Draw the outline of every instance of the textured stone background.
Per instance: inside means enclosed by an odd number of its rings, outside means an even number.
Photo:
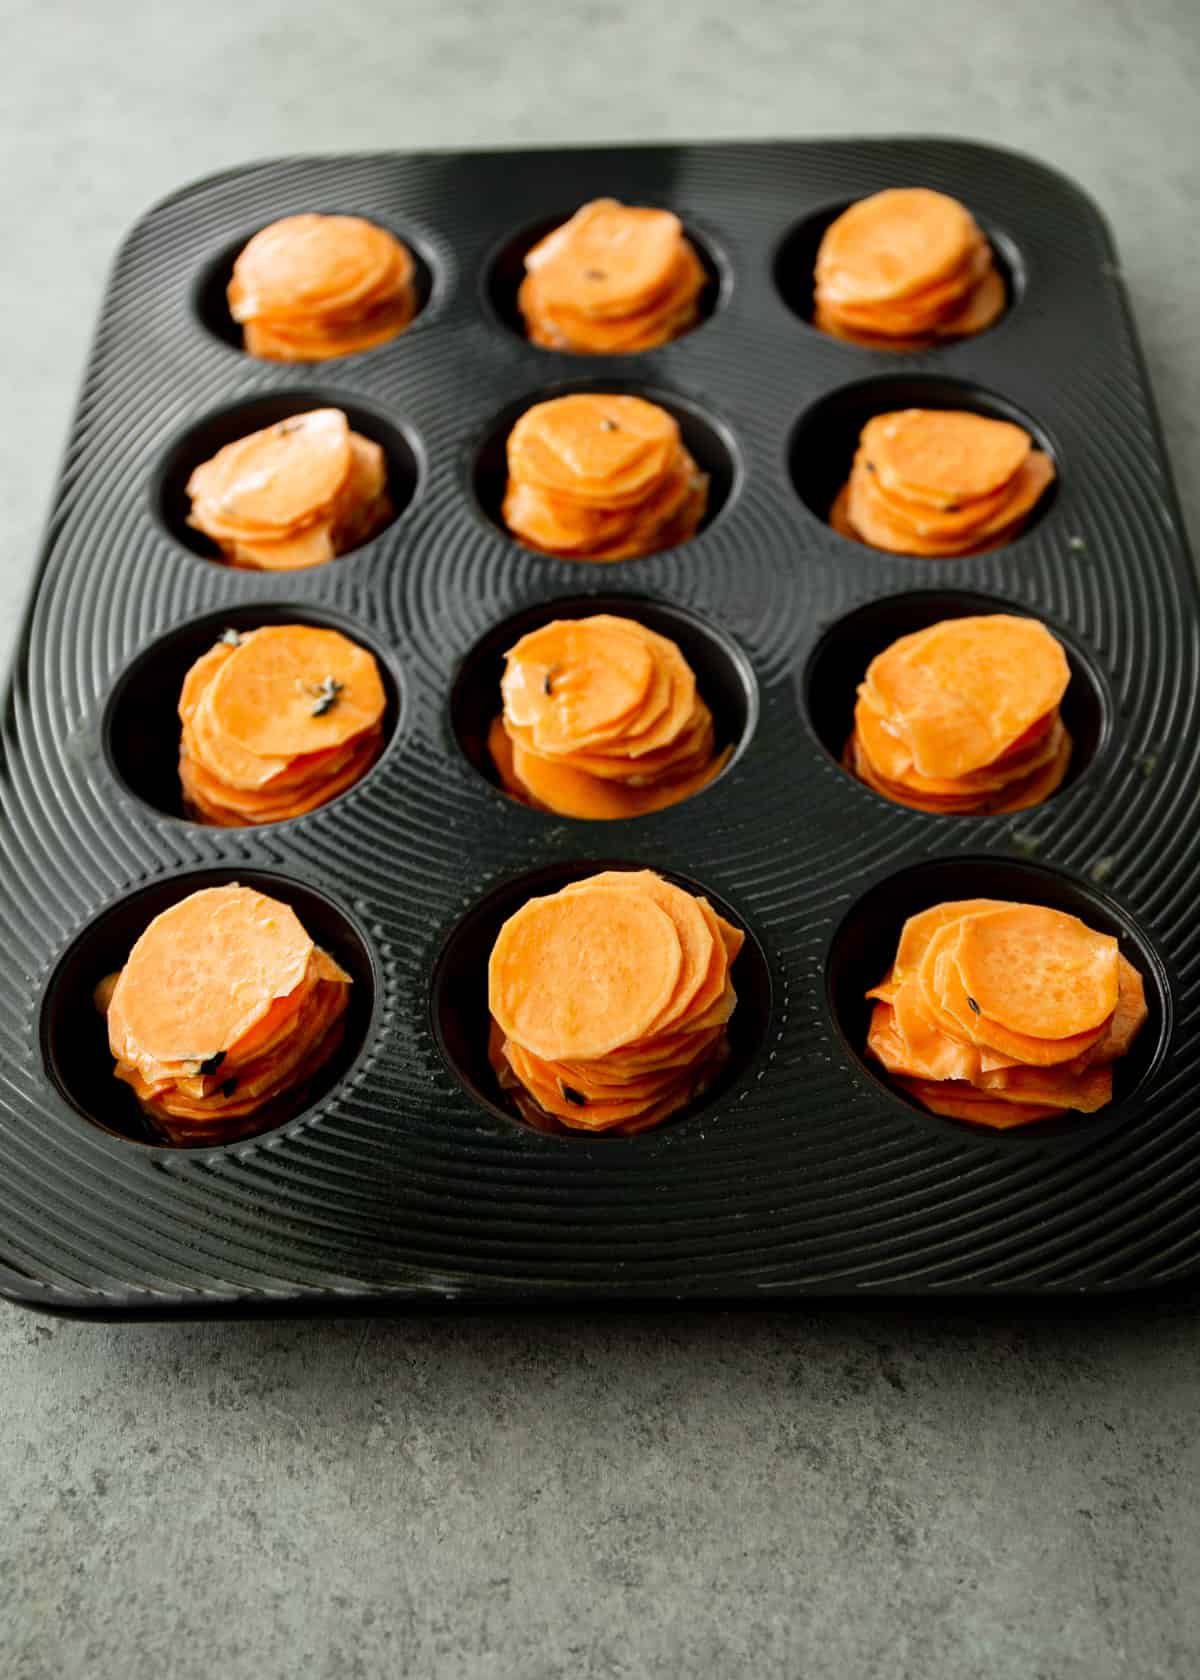
[[[511,1677],[694,1675],[1033,1677],[1193,1676],[1200,1665],[1196,1298],[1191,1302],[1076,1308],[835,1309],[798,1313],[112,1328],[0,1312],[0,1666],[7,1680],[214,1680],[384,1676]],[[123,230],[148,203],[190,178],[258,156],[306,150],[865,133],[955,133],[1026,148],[1078,177],[1114,222],[1192,529],[1200,531],[1200,358],[1194,324],[1200,255],[1200,13],[1195,0],[897,0],[861,7],[844,0],[694,0],[692,5],[376,0],[176,3],[0,0],[0,184],[7,236],[0,248],[0,384],[7,395],[0,468],[0,651],[10,646],[108,261]]]

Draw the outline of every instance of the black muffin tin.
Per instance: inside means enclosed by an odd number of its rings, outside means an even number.
[[[189,188],[148,213],[122,247],[107,295],[19,648],[5,719],[0,1290],[30,1306],[103,1315],[672,1299],[775,1299],[805,1294],[1103,1291],[1186,1278],[1200,1257],[1200,1134],[1192,1088],[1199,1048],[1200,614],[1170,476],[1108,231],[1091,203],[1058,173],[1021,156],[958,142],[902,140],[288,160],[241,169]],[[649,866],[706,892],[748,931],[730,1070],[698,1108],[634,1139],[540,1135],[507,1111],[483,1060],[485,955],[497,925],[523,897],[601,865]],[[936,900],[978,893],[1046,901],[1113,931],[1146,977],[1151,1016],[1106,1111],[994,1135],[917,1110],[863,1062],[864,988],[882,973],[905,915]],[[356,979],[347,1050],[302,1111],[225,1148],[173,1149],[154,1143],[116,1082],[89,993],[158,909],[195,887],[236,878],[288,898]],[[717,782],[682,807],[609,825],[563,820],[509,802],[490,779],[481,745],[506,639],[545,616],[599,607],[630,612],[677,637],[698,668],[735,757]],[[1012,817],[936,817],[888,805],[838,768],[855,682],[870,655],[903,630],[982,606],[1034,612],[1063,636],[1073,667],[1067,712],[1080,749],[1069,783],[1043,807]],[[174,701],[185,666],[219,629],[283,618],[341,626],[377,652],[389,690],[387,750],[359,786],[312,816],[257,830],[215,831],[184,822],[176,805]],[[505,429],[528,402],[586,386],[648,394],[670,406],[714,484],[712,514],[693,542],[655,557],[603,568],[527,553],[496,527]],[[892,557],[837,537],[822,520],[867,415],[916,402],[1019,416],[1058,461],[1059,485],[1026,533],[991,553],[945,562]],[[337,563],[289,577],[237,573],[214,563],[184,522],[187,469],[240,431],[327,401],[386,446],[399,517],[375,540]],[[836,210],[865,193],[902,182],[928,184],[964,199],[988,233],[1011,288],[1008,315],[980,338],[916,353],[871,352],[818,335],[805,320],[816,241]],[[532,348],[515,329],[514,290],[530,240],[586,198],[606,194],[678,210],[709,269],[705,321],[681,340],[648,354],[585,359]],[[417,252],[423,310],[391,345],[317,366],[270,366],[241,353],[222,296],[235,251],[265,222],[306,209],[360,213],[391,227]]]

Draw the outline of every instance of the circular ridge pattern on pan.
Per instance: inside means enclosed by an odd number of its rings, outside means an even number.
[[[1070,186],[1037,164],[966,144],[896,141],[573,153],[571,191],[693,204],[728,256],[734,284],[706,330],[638,359],[638,377],[723,417],[742,449],[742,483],[718,522],[680,550],[623,565],[618,587],[675,601],[720,625],[745,648],[760,678],[761,717],[752,747],[698,805],[639,820],[634,839],[524,820],[531,814],[493,797],[458,756],[444,714],[453,662],[499,620],[537,602],[594,588],[582,567],[523,553],[476,517],[463,498],[471,444],[500,410],[546,384],[547,357],[494,330],[473,282],[500,238],[563,202],[557,157],[294,160],[226,174],[166,201],[135,229],[119,257],[62,477],[7,724],[7,774],[0,800],[10,881],[2,922],[11,962],[0,994],[6,1211],[0,1234],[0,1288],[51,1305],[152,1311],[225,1301],[789,1294],[806,1291],[1102,1288],[1184,1273],[1200,1259],[1194,1183],[1200,1157],[1190,1092],[1200,1071],[1200,943],[1190,928],[1199,868],[1181,838],[1200,786],[1200,647],[1192,585],[1103,225]],[[1069,468],[1051,515],[1009,549],[939,565],[938,583],[992,594],[1067,626],[1111,674],[1121,745],[1068,797],[985,831],[882,807],[847,829],[843,776],[797,725],[793,679],[828,624],[877,597],[929,585],[924,564],[855,551],[804,515],[785,471],[786,439],[799,411],[863,371],[862,354],[795,327],[773,286],[771,251],[805,211],[906,177],[968,197],[988,223],[1013,230],[1029,273],[1026,303],[998,332],[936,352],[936,372],[1003,394],[1047,427]],[[1072,1151],[997,1150],[989,1140],[936,1134],[849,1071],[825,1012],[823,956],[832,926],[875,876],[969,847],[1000,859],[1020,850],[1085,881],[1096,872],[1156,942],[1171,982],[1176,1038],[1127,1125]],[[470,904],[507,878],[599,850],[695,878],[738,907],[763,938],[776,1000],[764,1049],[731,1099],[632,1152],[586,1144],[567,1151],[474,1107],[444,1068],[428,1023],[428,980],[442,941]],[[140,1151],[81,1122],[40,1072],[38,999],[61,952],[113,902],[175,872],[224,867],[278,871],[342,895],[379,954],[379,1031],[355,1085],[334,1090],[303,1127],[209,1152]],[[151,517],[146,488],[167,441],[240,394],[303,391],[313,370],[240,361],[201,327],[191,305],[195,278],[238,231],[313,205],[335,204],[413,228],[444,275],[441,303],[395,344],[321,367],[320,386],[411,425],[427,454],[424,489],[405,517],[353,560],[279,581],[185,563]],[[129,812],[102,765],[103,698],[133,652],[183,618],[281,599],[341,612],[371,627],[410,679],[405,732],[359,795],[278,831],[224,835]]]

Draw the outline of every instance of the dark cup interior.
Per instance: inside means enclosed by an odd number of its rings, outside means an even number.
[[[152,481],[151,500],[155,513],[171,536],[192,552],[204,558],[219,560],[220,552],[212,540],[188,523],[191,505],[186,486],[193,470],[229,443],[298,414],[325,407],[340,408],[346,415],[351,429],[381,446],[386,459],[389,489],[396,519],[403,513],[416,492],[420,471],[416,445],[398,425],[373,409],[347,399],[339,392],[311,388],[273,392],[252,397],[211,413],[189,427],[170,445]]]
[[[242,327],[233,318],[229,311],[227,291],[237,257],[259,228],[248,228],[236,240],[224,245],[202,268],[197,279],[193,296],[195,312],[203,326],[216,338],[240,351],[244,351]],[[376,218],[371,218],[377,225],[385,227],[406,246],[413,258],[413,283],[417,305],[415,321],[428,304],[433,289],[433,269],[422,243],[402,228],[382,223]],[[358,214],[352,210],[331,211],[327,209],[319,213],[332,214]]]
[[[809,657],[802,679],[802,702],[812,727],[827,752],[839,763],[852,727],[857,689],[872,659],[899,638],[944,620],[993,613],[1032,616],[1024,606],[995,597],[961,591],[921,590],[873,601],[840,619],[825,632]],[[1113,707],[1107,684],[1089,653],[1058,624],[1047,624],[1064,647],[1072,675],[1061,705],[1062,717],[1075,745],[1062,790],[1077,782],[1108,741],[1113,725]]]
[[[127,1140],[176,1148],[212,1148],[212,1144],[177,1146],[164,1143],[126,1085],[115,1078],[104,1019],[94,1007],[91,994],[99,981],[122,966],[135,942],[154,917],[195,891],[236,881],[290,905],[316,943],[331,954],[352,977],[344,1041],[337,1052],[305,1090],[282,1098],[260,1112],[261,1124],[254,1135],[286,1123],[327,1095],[343,1077],[362,1049],[373,1012],[375,992],[374,966],[365,938],[348,916],[320,891],[283,876],[250,868],[219,868],[173,877],[131,894],[97,918],[71,945],[50,979],[41,1007],[41,1045],[48,1074],[68,1102],[90,1122]]]
[[[894,374],[841,386],[813,404],[797,421],[788,446],[788,467],[793,487],[803,503],[818,519],[826,523],[833,500],[848,478],[862,428],[875,415],[911,408],[962,410],[1020,425],[1031,435],[1036,446],[1051,455],[1061,476],[1062,464],[1045,432],[1029,414],[1008,400],[973,383],[939,376]],[[1051,485],[1031,513],[1023,529],[1029,529],[1048,513],[1056,494],[1057,482]]]
[[[641,868],[639,864],[620,860],[552,864],[512,879],[493,889],[460,920],[443,944],[434,969],[431,990],[431,1017],[436,1040],[448,1067],[475,1101],[503,1119],[526,1125],[499,1086],[486,1055],[489,1019],[487,973],[489,955],[504,922],[530,898],[554,893],[571,882],[605,870]],[[696,1102],[663,1123],[671,1127],[711,1107],[740,1082],[759,1056],[771,1016],[772,988],[767,958],[754,932],[725,901],[705,887],[671,870],[658,872],[687,891],[704,896],[721,915],[746,932],[746,941],[731,972],[739,1000],[729,1027],[731,1057],[715,1083]],[[636,1144],[654,1136],[656,1130],[626,1139],[562,1127],[555,1133],[570,1141]]]
[[[177,709],[183,681],[192,664],[218,640],[224,630],[248,631],[268,625],[299,624],[336,630],[370,651],[376,659],[387,698],[383,722],[385,745],[393,735],[400,717],[400,688],[397,670],[387,649],[358,625],[335,612],[316,607],[262,602],[221,609],[168,631],[133,659],[115,682],[106,705],[102,728],[103,749],[113,773],[130,792],[161,814],[182,819],[184,815],[178,769],[180,722]]]
[[[526,634],[554,620],[580,618],[602,613],[629,618],[676,642],[696,675],[699,691],[713,712],[718,750],[733,744],[735,758],[752,735],[758,709],[757,686],[749,661],[733,641],[684,608],[639,597],[597,593],[561,598],[526,609],[493,628],[464,658],[455,675],[449,702],[451,726],[459,745],[472,766],[495,785],[499,781],[487,747],[488,728],[501,709],[500,685],[507,650]]]
[[[572,394],[586,392],[636,396],[658,405],[672,415],[679,427],[683,443],[709,480],[707,509],[698,531],[703,531],[713,523],[733,491],[738,474],[736,448],[726,429],[687,398],[617,377],[564,384],[536,392],[506,406],[492,421],[475,452],[470,480],[477,506],[491,523],[513,541],[503,518],[502,506],[507,483],[507,439],[518,418],[537,403]]]
[[[939,1126],[949,1126],[974,1137],[1016,1144],[1042,1140],[1092,1140],[1121,1123],[1128,1113],[1126,1102],[1147,1082],[1163,1057],[1170,1031],[1170,994],[1166,974],[1152,944],[1130,916],[1106,895],[1080,881],[1038,864],[1000,857],[970,856],[929,861],[899,872],[875,884],[854,904],[834,933],[827,958],[826,993],[829,1010],[847,1053],[877,1085]],[[904,922],[909,917],[936,904],[981,897],[1045,905],[1078,917],[1095,930],[1118,937],[1122,952],[1144,979],[1149,1016],[1129,1052],[1114,1068],[1114,1104],[1090,1116],[1067,1110],[1061,1116],[1000,1132],[929,1114],[890,1081],[881,1066],[863,1055],[872,1007],[863,994],[881,979],[893,957]]]
[[[518,305],[518,292],[525,274],[525,257],[535,245],[570,218],[574,210],[567,209],[526,225],[506,239],[493,254],[485,268],[483,283],[484,296],[496,318],[520,338],[526,338],[525,324]],[[722,291],[722,268],[712,242],[686,222],[684,230],[705,272],[706,282],[699,298],[699,314],[696,324],[689,331],[696,331],[720,306]]]

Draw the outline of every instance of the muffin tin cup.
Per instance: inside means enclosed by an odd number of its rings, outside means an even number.
[[[0,1292],[31,1305],[105,1315],[393,1309],[407,1305],[1129,1289],[1189,1276],[1200,1261],[1200,1142],[1190,1085],[1200,1050],[1200,953],[1191,924],[1200,878],[1190,827],[1200,794],[1200,614],[1169,476],[1108,232],[1085,197],[1038,162],[955,141],[856,141],[453,156],[319,158],[250,167],[192,186],[149,213],[127,239],[112,277],[20,646],[5,722],[2,1039]],[[607,865],[652,868],[707,894],[746,929],[731,1072],[693,1108],[637,1138],[583,1138],[535,1133],[506,1107],[481,1061],[482,961],[497,918],[531,892]],[[862,988],[908,909],[968,889],[1061,904],[1116,932],[1147,978],[1152,1016],[1108,1111],[1000,1137],[918,1111],[862,1059]],[[190,887],[233,878],[288,896],[356,976],[354,1042],[326,1080],[258,1136],[198,1151],[150,1145],[115,1090],[90,992],[155,910]],[[623,823],[565,820],[506,799],[489,777],[479,740],[506,640],[534,622],[598,610],[627,610],[684,645],[736,752],[716,782],[682,805]],[[851,780],[835,761],[861,659],[928,616],[992,608],[1039,615],[1064,638],[1074,673],[1066,708],[1080,751],[1071,779],[1051,801],[1017,816],[943,817],[894,807]],[[182,821],[171,795],[172,689],[197,637],[290,616],[343,629],[377,653],[389,688],[389,745],[356,789],[305,817],[259,829],[218,831]],[[504,429],[530,401],[580,387],[657,395],[688,421],[723,505],[689,544],[617,566],[565,561],[524,550],[494,522]],[[911,353],[870,351],[826,338],[798,319],[786,261],[806,221],[883,186],[919,180],[964,199],[995,242],[1012,285],[1013,307],[981,337]],[[1061,482],[1025,534],[988,554],[935,562],[878,553],[831,533],[822,516],[860,412],[939,398],[1022,418],[1057,458]],[[202,555],[182,520],[185,473],[213,442],[316,402],[338,404],[387,448],[402,508],[389,528],[344,560],[288,576],[234,572]],[[713,266],[717,305],[696,330],[652,353],[587,358],[540,350],[521,340],[494,294],[529,231],[590,196],[674,207]],[[313,207],[360,212],[412,240],[428,279],[428,300],[411,331],[378,348],[315,366],[256,363],[213,326],[222,276],[244,237],[278,216]]]

